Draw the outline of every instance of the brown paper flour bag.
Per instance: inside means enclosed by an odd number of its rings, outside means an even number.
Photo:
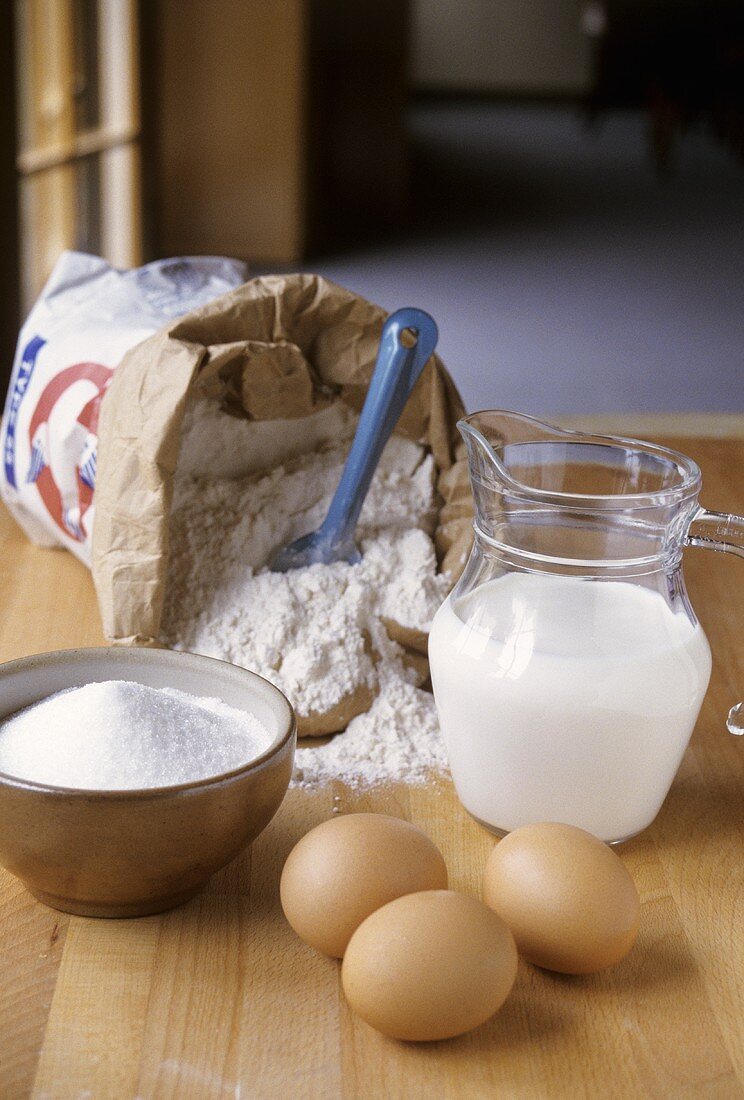
[[[360,411],[376,358],[386,311],[316,275],[259,277],[183,317],[129,351],[117,369],[101,409],[92,569],[105,633],[115,643],[157,645],[164,598],[168,559],[169,513],[187,395],[193,383],[232,412],[257,420],[302,418],[338,400]],[[396,431],[432,450],[444,503],[434,539],[444,569],[457,576],[468,551],[471,513],[467,471],[455,423],[465,410],[452,380],[436,356],[429,361],[408,402]]]

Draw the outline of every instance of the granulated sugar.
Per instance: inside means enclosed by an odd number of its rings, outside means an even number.
[[[415,444],[394,436],[385,450],[360,518],[356,537],[364,556],[359,564],[316,565],[283,574],[271,573],[265,565],[279,548],[320,525],[340,478],[354,424],[335,413],[335,429],[341,424],[342,443],[317,442],[324,424],[315,417],[310,453],[300,454],[303,427],[292,433],[293,457],[264,474],[230,472],[230,476],[205,476],[197,445],[207,417],[190,417],[190,438],[179,459],[172,512],[170,565],[161,636],[169,645],[224,659],[259,672],[285,692],[302,720],[344,714],[349,701],[363,698],[368,709],[329,743],[299,749],[295,782],[316,787],[336,778],[365,786],[391,779],[416,781],[445,766],[432,695],[417,688],[417,673],[404,662],[404,650],[390,639],[382,619],[425,633],[448,588],[448,579],[438,574],[432,536],[435,517],[434,460]],[[241,448],[228,446],[241,433],[252,464],[257,447],[250,442],[251,428],[266,430],[266,426],[224,416],[217,426],[223,448],[239,455]]]
[[[172,688],[154,688],[127,681],[105,681],[59,692],[11,717],[0,725],[0,772],[25,780],[57,786],[101,790],[120,790],[166,786],[199,780],[236,769],[265,752],[273,738],[257,717],[229,706],[215,698],[196,697]]]

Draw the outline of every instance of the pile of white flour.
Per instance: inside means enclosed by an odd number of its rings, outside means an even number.
[[[432,537],[435,515],[433,458],[417,445],[394,436],[384,453],[360,518],[356,538],[364,556],[359,564],[316,565],[283,574],[270,572],[265,565],[279,548],[320,525],[340,477],[355,422],[340,405],[301,421],[255,423],[226,415],[213,403],[199,402],[188,414],[172,505],[170,565],[161,636],[169,645],[224,659],[257,671],[283,690],[301,716],[325,714],[362,689],[374,702],[329,742],[299,748],[294,783],[316,788],[335,778],[355,786],[370,786],[388,780],[420,781],[432,770],[444,770],[445,760],[432,695],[418,688],[415,672],[404,663],[402,648],[390,639],[381,620],[392,619],[402,626],[426,631],[449,586],[446,578],[438,575]],[[273,467],[265,474],[254,470],[268,461]]]

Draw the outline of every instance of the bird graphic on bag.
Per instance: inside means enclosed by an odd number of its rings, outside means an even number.
[[[31,452],[26,482],[36,484],[46,508],[57,525],[71,538],[83,543],[89,533],[84,518],[92,503],[96,475],[98,418],[101,400],[113,372],[110,368],[94,363],[82,363],[71,366],[55,377],[42,393],[30,423],[29,431]]]

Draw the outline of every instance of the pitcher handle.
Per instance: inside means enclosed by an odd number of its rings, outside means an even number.
[[[706,548],[721,552],[728,552],[744,558],[744,517],[733,514],[720,513],[699,507],[693,516],[689,525],[686,538],[686,545]]]
[[[686,545],[705,548],[728,553],[744,558],[744,517],[736,515],[710,511],[700,507],[691,519],[686,536]],[[731,708],[726,724],[729,732],[736,735],[744,735],[744,703],[738,703]]]

